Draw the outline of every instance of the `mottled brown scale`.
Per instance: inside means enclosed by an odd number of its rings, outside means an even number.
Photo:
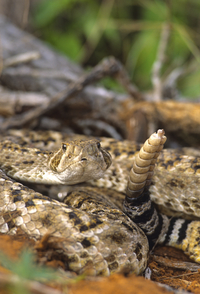
[[[200,200],[199,190],[200,184],[200,178],[199,169],[195,167],[200,165],[200,159],[198,150],[191,148],[184,148],[179,150],[171,149],[166,149],[161,152],[157,162],[150,188],[152,200],[162,209],[167,206],[168,202],[175,209],[167,212],[171,215],[175,211],[188,216],[188,214],[182,202],[187,199],[188,203],[192,208],[196,216],[200,218],[200,209],[193,204],[193,199],[197,199],[198,203]],[[118,192],[124,193],[126,190],[126,185],[128,178],[128,174],[131,168],[134,157],[138,152],[141,146],[130,141],[120,141],[110,138],[101,138],[101,144],[103,149],[108,150],[112,157],[113,162],[109,169],[105,173],[102,179],[96,180],[90,182],[93,186],[97,186],[101,188],[111,188]],[[68,135],[52,131],[41,131],[37,132],[28,130],[9,130],[8,135],[18,143],[23,144],[23,148],[32,146],[34,141],[34,146],[42,150],[32,151],[35,159],[37,153],[39,153],[38,162],[42,161],[41,156],[47,152],[44,150],[56,150],[60,149],[61,143],[70,140],[84,140],[92,138],[81,135]],[[173,179],[180,183],[184,181],[184,185],[174,187],[169,184]],[[11,159],[11,161],[15,161],[16,168],[20,163],[20,159],[18,162],[16,154]],[[186,172],[188,165],[196,172],[193,175]],[[121,153],[116,157],[112,150],[117,149]],[[192,156],[193,153],[197,156]],[[31,156],[30,152],[28,156]]]
[[[5,193],[0,193],[0,198],[1,208],[5,213],[0,215],[0,229],[1,233],[8,233],[15,234],[18,227],[36,239],[48,234],[48,249],[52,238],[58,249],[60,258],[65,261],[67,268],[79,274],[84,272],[91,275],[108,275],[113,272],[121,271],[124,268],[129,268],[129,270],[138,274],[144,270],[147,262],[148,244],[147,240],[143,232],[120,210],[108,199],[106,193],[96,191],[95,188],[81,188],[69,194],[65,204],[48,198],[20,184],[16,183],[0,171],[1,187]],[[142,242],[142,246],[138,252],[138,242]],[[12,193],[12,191],[17,191],[18,198]],[[135,254],[136,246],[138,255],[141,259]],[[12,215],[12,219],[8,218],[9,214]],[[12,209],[12,214],[8,211]]]
[[[36,148],[23,147],[22,149],[18,144],[11,141],[0,142],[0,165],[4,172],[15,179],[27,182],[35,182],[41,184],[66,184],[70,185],[86,181],[90,179],[97,179],[102,177],[107,168],[111,165],[111,157],[109,153],[102,148],[98,140],[92,139],[94,140],[77,140],[61,143],[61,146],[58,150],[53,152],[49,151],[42,151]]]

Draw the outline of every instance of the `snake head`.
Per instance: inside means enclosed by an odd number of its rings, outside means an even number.
[[[75,184],[87,181],[93,179],[98,179],[102,177],[107,169],[111,164],[111,157],[109,153],[101,147],[100,141],[94,139],[85,141],[83,140],[78,140],[66,142],[62,143],[60,149],[49,156],[48,164],[50,169],[53,171],[61,183],[68,184]]]

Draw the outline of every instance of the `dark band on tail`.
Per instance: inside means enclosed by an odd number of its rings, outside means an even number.
[[[133,198],[131,199],[130,197],[126,196],[124,203],[124,212],[143,230],[147,237],[149,242],[149,246],[151,250],[152,249],[156,243],[163,229],[164,223],[165,223],[162,215],[159,215],[150,199],[148,191],[144,191],[138,198]]]
[[[186,237],[188,225],[193,221],[191,220],[185,220],[178,218],[172,218],[169,225],[168,230],[164,238],[163,243],[166,245],[170,245],[175,243],[178,245],[182,243],[182,242]]]

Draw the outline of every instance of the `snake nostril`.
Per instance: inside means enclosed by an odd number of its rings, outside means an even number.
[[[86,158],[82,158],[81,161],[87,161],[87,159]]]

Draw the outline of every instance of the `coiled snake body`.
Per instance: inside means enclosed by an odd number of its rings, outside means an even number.
[[[164,206],[164,211],[169,210],[172,215],[176,212],[189,218],[194,214],[198,218],[200,214],[200,207],[198,203],[200,178],[200,161],[198,157],[186,156],[169,151],[162,152],[153,177],[153,170],[158,156],[166,139],[163,132],[159,130],[157,134],[153,134],[145,144],[140,152],[138,146],[128,142],[118,142],[113,139],[102,139],[101,146],[98,140],[94,139],[85,140],[83,136],[75,136],[72,141],[57,132],[43,133],[10,131],[8,138],[3,138],[0,144],[0,165],[2,169],[0,176],[0,233],[15,234],[19,227],[35,239],[50,233],[51,238],[57,238],[58,249],[67,269],[80,273],[84,272],[91,275],[107,275],[122,269],[139,274],[146,268],[148,252],[158,241],[183,249],[190,257],[199,262],[199,241],[197,230],[200,226],[200,222],[175,218],[170,219],[166,216],[157,212],[149,197],[150,193],[153,200],[160,206]],[[7,177],[24,182],[34,182],[47,184],[65,184],[64,189],[67,196],[62,203],[45,196]],[[78,186],[71,190],[71,185],[88,181],[88,186]],[[56,141],[61,147],[55,151],[42,151],[43,143],[46,149],[57,148]],[[108,151],[112,154],[113,163],[111,166],[111,158]],[[121,209],[124,197],[123,212]],[[153,184],[148,188],[152,179]],[[40,148],[33,148],[34,145]],[[130,173],[132,163],[133,167]]]

